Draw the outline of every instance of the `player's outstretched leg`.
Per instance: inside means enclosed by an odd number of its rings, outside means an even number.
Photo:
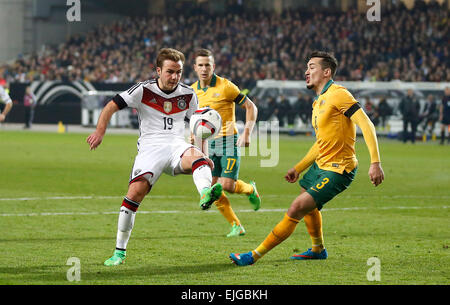
[[[205,210],[209,209],[212,204],[221,197],[222,191],[222,185],[219,183],[215,184],[209,188],[205,188],[201,191],[201,195],[200,202],[199,204],[202,209]]]
[[[263,242],[254,250],[243,254],[231,253],[229,257],[237,266],[244,266],[253,264],[260,259],[272,249],[288,238],[294,231],[300,220],[307,214],[317,207],[311,195],[305,192],[297,197],[292,203],[289,209],[285,214],[283,219],[279,222],[267,236]]]
[[[229,257],[236,265],[240,266],[244,266],[253,264],[259,259],[273,248],[289,237],[294,231],[299,221],[299,220],[289,217],[286,213],[282,221],[278,223],[261,244],[254,250],[247,253],[241,254],[235,253],[231,253]]]
[[[198,191],[200,194],[200,202],[199,204],[202,209],[205,210],[209,209],[212,204],[221,197],[223,189],[221,184],[217,183],[211,186],[212,180],[212,161],[205,156],[199,150],[192,148],[185,153],[181,159],[181,168],[186,169],[191,169],[194,182]]]

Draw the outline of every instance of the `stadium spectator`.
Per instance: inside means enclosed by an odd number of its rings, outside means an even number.
[[[364,110],[369,118],[376,127],[378,124],[378,114],[377,109],[374,104],[370,99],[370,97],[365,97],[365,99]]]
[[[272,117],[273,116],[277,114],[277,103],[275,98],[269,95],[268,100],[265,104],[264,108],[262,110],[263,114],[262,115],[262,120],[265,121],[270,121]]]
[[[440,144],[442,145],[444,144],[446,128],[449,135],[448,136],[448,143],[450,143],[450,87],[446,87],[445,89],[445,93],[442,99],[442,102],[440,106],[440,115],[439,119],[441,123],[441,135]]]
[[[427,130],[429,127],[428,134],[431,136],[435,127],[436,122],[438,121],[439,115],[439,111],[437,103],[434,96],[430,94],[429,94],[423,110],[421,114],[420,115],[420,122],[423,123],[422,127],[422,131],[423,135],[427,135]]]
[[[367,22],[366,15],[352,10],[345,12],[325,12],[285,11],[281,14],[240,10],[240,14],[227,13],[218,15],[209,14],[203,10],[201,14],[185,9],[182,18],[152,16],[145,18],[124,18],[109,25],[101,25],[85,35],[75,35],[57,47],[46,46],[39,52],[16,60],[12,65],[7,65],[2,76],[9,82],[25,82],[33,80],[84,80],[94,82],[133,82],[145,80],[149,76],[156,77],[152,60],[160,48],[169,46],[182,50],[191,62],[195,48],[207,47],[217,54],[217,71],[235,82],[244,84],[249,89],[260,79],[302,79],[305,70],[304,57],[314,49],[323,48],[333,45],[335,54],[340,63],[340,72],[337,81],[388,81],[398,79],[405,81],[450,81],[448,33],[449,10],[441,7],[435,2],[416,6],[410,11],[400,2],[383,12],[383,22]],[[186,65],[184,82],[191,83],[196,78],[191,65]],[[333,31],[338,35],[327,35],[329,24],[333,24]],[[199,29],[206,27],[210,30],[199,36]]]
[[[414,91],[412,89],[408,89],[407,94],[401,101],[399,105],[399,109],[402,116],[403,124],[403,130],[402,139],[405,144],[409,138],[413,144],[415,142],[417,127],[419,121],[420,103],[414,95]],[[411,125],[411,133],[408,133],[408,126]]]
[[[379,118],[379,119],[378,123],[381,124],[382,129],[385,130],[386,128],[387,122],[392,114],[393,110],[391,106],[387,103],[386,97],[382,97],[379,102],[378,107],[377,105],[377,110]]]
[[[289,125],[293,124],[292,116],[293,110],[292,112],[292,107],[287,97],[282,94],[281,96],[280,94],[279,100],[277,103],[277,109],[276,113],[280,128],[281,127],[285,127],[286,123]]]
[[[27,129],[31,128],[34,117],[35,106],[37,105],[37,101],[36,97],[31,91],[31,90],[30,86],[26,86],[25,93],[23,101],[25,108],[25,124],[24,128]]]
[[[294,104],[295,111],[299,116],[301,120],[301,121],[304,125],[309,127],[310,121],[311,123],[312,109],[312,100],[305,95],[300,92],[299,91],[297,98],[295,105]]]

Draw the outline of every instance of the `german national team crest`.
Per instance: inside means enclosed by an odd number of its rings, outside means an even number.
[[[163,107],[163,108],[166,113],[170,113],[172,110],[172,103],[169,101],[165,101]]]
[[[180,98],[179,100],[178,98],[177,104],[178,108],[182,110],[186,109],[186,100],[185,102],[184,98]]]

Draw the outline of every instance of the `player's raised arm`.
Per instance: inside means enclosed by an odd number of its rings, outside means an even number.
[[[106,131],[108,125],[113,114],[120,109],[114,101],[110,101],[104,108],[101,113],[99,118],[96,129],[92,134],[88,136],[86,140],[90,147],[90,150],[95,150],[101,143]]]
[[[255,104],[247,97],[246,97],[245,101],[242,106],[246,111],[246,121],[242,135],[239,138],[237,142],[237,146],[241,147],[243,146],[248,147],[250,144],[250,138],[257,118],[258,110]]]
[[[373,124],[368,117],[364,111],[360,108],[350,117],[353,122],[358,126],[359,126],[363,134],[363,136],[369,151],[371,160],[371,164],[369,170],[369,177],[373,185],[377,186],[383,182],[384,178],[384,172],[381,166],[380,156],[379,152],[378,145],[375,128]]]

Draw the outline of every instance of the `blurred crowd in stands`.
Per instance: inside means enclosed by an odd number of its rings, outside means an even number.
[[[28,82],[34,80],[61,80],[66,81],[83,80],[93,82],[136,82],[155,77],[155,56],[161,47],[173,47],[185,53],[187,59],[184,75],[184,82],[191,83],[195,80],[193,68],[193,52],[200,47],[210,48],[215,54],[217,74],[230,78],[242,88],[252,88],[259,79],[304,80],[305,59],[310,50],[321,49],[333,51],[340,63],[335,80],[370,81],[450,81],[449,52],[449,9],[440,7],[435,1],[428,5],[420,2],[413,10],[407,10],[401,2],[389,11],[383,11],[380,22],[369,22],[365,15],[352,10],[345,13],[291,11],[280,14],[261,12],[243,12],[239,15],[229,13],[222,15],[188,14],[175,17],[124,18],[109,25],[101,25],[85,35],[75,35],[59,46],[45,46],[38,53],[20,57],[12,64],[2,66],[0,70],[0,82]]]
[[[368,96],[364,96],[360,101],[361,106],[370,119],[378,130],[387,133],[391,132],[389,123],[392,116],[396,116],[402,121],[402,126],[397,136],[401,140],[405,143],[408,141],[415,142],[418,134],[424,139],[436,137],[438,132],[435,128],[439,122],[441,129],[441,144],[444,144],[445,134],[445,129],[448,129],[449,136],[448,141],[450,145],[450,87],[446,87],[443,96],[438,98],[435,94],[428,94],[421,99],[411,88],[407,90],[405,96],[401,98],[398,104],[394,106],[388,102],[386,97],[382,96],[377,101]],[[285,95],[281,95],[277,98],[269,97],[267,103],[258,103],[258,118],[263,121],[270,121],[276,119],[279,123],[279,127],[292,129],[299,125],[304,130],[308,130],[312,131],[311,118],[311,110],[313,101],[308,94],[299,93],[296,99],[292,104]],[[243,121],[245,115],[242,111],[238,113],[238,118]]]

